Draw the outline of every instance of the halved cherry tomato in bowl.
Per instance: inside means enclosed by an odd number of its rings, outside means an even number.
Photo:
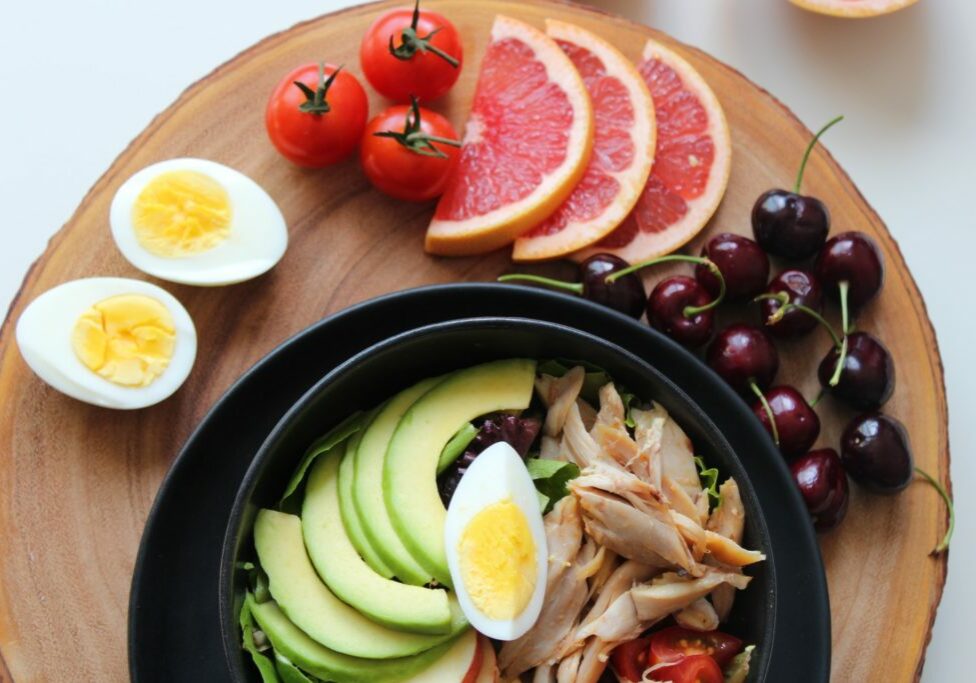
[[[635,682],[641,681],[643,672],[648,666],[649,647],[650,637],[645,637],[626,642],[614,648],[611,654],[611,664],[618,677]]]
[[[460,36],[455,26],[439,13],[419,9],[419,0],[413,8],[398,8],[385,13],[370,26],[363,38],[360,50],[360,59],[363,72],[370,83],[379,93],[398,102],[408,102],[413,95],[421,101],[429,101],[444,95],[458,79],[463,59]]]
[[[446,118],[435,112],[421,108],[415,99],[412,105],[394,105],[371,120],[367,125],[361,145],[360,158],[364,172],[373,185],[385,193],[399,199],[411,201],[426,201],[442,194],[456,163],[460,142],[454,128]]]
[[[340,161],[351,153],[360,141],[368,114],[368,102],[366,94],[359,82],[351,73],[329,64],[309,63],[296,68],[281,80],[270,97],[265,114],[266,127],[271,141],[281,154],[299,166],[318,168]]]
[[[651,677],[656,681],[675,683],[723,683],[724,679],[722,670],[712,657],[702,654],[686,656],[675,664],[654,670]]]
[[[724,668],[743,648],[743,643],[740,639],[719,631],[699,632],[675,626],[658,631],[651,636],[649,651],[649,663],[652,665],[660,663],[676,661],[692,655],[707,655],[713,658],[720,668]]]

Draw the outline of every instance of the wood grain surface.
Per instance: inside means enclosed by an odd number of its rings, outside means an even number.
[[[159,483],[189,432],[237,376],[284,339],[326,315],[381,293],[429,283],[489,280],[511,267],[505,251],[481,258],[447,259],[426,257],[421,242],[433,205],[409,205],[388,199],[370,188],[353,160],[322,171],[302,171],[279,158],[267,140],[262,119],[266,98],[279,78],[297,64],[324,58],[359,74],[357,41],[373,18],[392,3],[380,3],[318,18],[266,39],[192,86],[142,133],[104,174],[26,277],[0,335],[0,681],[125,681],[128,586],[141,531]],[[108,229],[108,208],[114,192],[126,178],[149,163],[177,156],[204,157],[238,168],[262,184],[280,205],[289,224],[291,246],[273,272],[245,284],[210,290],[158,282],[183,302],[199,328],[197,365],[184,387],[166,402],[139,412],[114,412],[77,402],[44,385],[23,363],[13,339],[13,327],[24,306],[45,290],[74,278],[105,275],[144,278],[116,251]],[[909,681],[918,678],[945,579],[947,561],[927,555],[946,527],[946,512],[932,489],[918,483],[897,497],[870,496],[854,487],[849,515],[841,528],[821,538],[833,609],[834,681]],[[493,16],[503,12],[541,26],[545,16],[573,21],[607,38],[636,60],[648,35],[677,47],[711,84],[725,108],[735,145],[729,192],[705,235],[722,230],[749,233],[749,210],[759,193],[773,186],[789,186],[810,133],[780,103],[734,70],[651,29],[580,7],[550,2],[427,0],[426,5],[454,19],[465,38],[465,68],[455,89],[436,106],[462,127]],[[898,387],[886,409],[908,425],[918,463],[947,483],[949,474],[946,401],[936,340],[918,289],[885,226],[827,151],[814,152],[806,174],[805,191],[828,202],[835,231],[852,228],[870,233],[884,250],[888,267],[885,289],[857,323],[886,341],[897,363]],[[783,367],[778,380],[797,384],[808,396],[816,394],[815,369],[829,342],[819,331],[801,342],[780,345]],[[835,447],[848,413],[827,400],[820,404],[825,427],[820,443]],[[566,274],[566,265],[549,265],[538,270]],[[372,112],[384,103],[371,93]],[[648,273],[649,284],[663,274]]]

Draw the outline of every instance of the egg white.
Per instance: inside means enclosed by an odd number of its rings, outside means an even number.
[[[25,362],[47,384],[73,398],[98,406],[119,409],[136,409],[149,406],[168,398],[184,383],[194,363],[197,347],[196,331],[189,314],[176,298],[156,285],[131,279],[103,277],[74,280],[58,286],[40,295],[25,308],[16,325],[16,341]],[[173,319],[175,332],[175,350],[166,369],[150,384],[144,387],[126,387],[113,383],[90,370],[77,356],[72,345],[72,332],[79,317],[93,305],[106,298],[127,294],[144,295],[156,299],[168,309]]]
[[[203,286],[215,286],[232,284],[253,278],[270,270],[282,257],[288,245],[288,235],[285,220],[278,206],[266,191],[252,179],[240,172],[213,161],[190,158],[177,158],[150,165],[131,176],[116,192],[109,212],[112,235],[121,253],[133,266],[150,275],[178,283]],[[213,248],[196,254],[171,258],[158,256],[148,251],[139,243],[132,221],[133,205],[147,184],[162,173],[173,171],[194,171],[208,176],[224,187],[228,194],[232,215],[228,237]]]
[[[462,611],[476,630],[489,637],[500,640],[513,640],[525,634],[537,620],[543,606],[548,570],[548,552],[543,522],[535,487],[522,459],[508,443],[500,442],[489,447],[477,457],[462,478],[452,498],[445,521],[445,546],[452,582]],[[512,620],[495,620],[488,617],[475,605],[464,586],[457,548],[464,531],[475,515],[488,506],[510,498],[526,518],[536,549],[536,579],[534,591],[524,610]]]

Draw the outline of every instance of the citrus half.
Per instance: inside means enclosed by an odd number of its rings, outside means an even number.
[[[818,13],[827,15],[850,18],[866,18],[890,13],[904,8],[914,4],[918,0],[790,0],[793,4],[804,9]]]
[[[614,253],[632,264],[674,251],[684,245],[702,230],[717,208],[726,190],[731,166],[731,138],[722,108],[716,96],[704,80],[686,60],[656,41],[648,40],[638,69],[650,91],[654,102],[657,125],[656,151],[650,176],[633,210],[621,225],[595,245],[573,255],[578,261],[597,252]]]
[[[523,22],[499,15],[492,26],[491,41],[484,55],[472,107],[457,165],[437,208],[427,232],[425,246],[430,254],[459,255],[482,253],[510,244],[518,235],[542,221],[563,202],[583,174],[591,153],[594,127],[592,106],[582,79],[562,49],[543,32]]]
[[[549,217],[516,240],[513,251],[514,261],[530,261],[560,257],[600,240],[624,220],[636,203],[648,178],[655,149],[655,116],[650,92],[633,64],[609,43],[590,32],[569,23],[548,20],[547,33],[569,57],[582,77],[590,96],[594,112],[595,127],[593,152],[583,177],[563,204]]]

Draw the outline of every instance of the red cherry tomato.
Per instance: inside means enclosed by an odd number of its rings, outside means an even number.
[[[267,106],[265,120],[270,139],[280,153],[294,163],[304,167],[319,168],[339,161],[346,157],[355,149],[361,138],[368,114],[368,101],[364,90],[355,76],[332,65],[311,63],[298,67],[283,78],[272,94]]]
[[[724,679],[722,671],[713,658],[702,654],[685,657],[674,665],[655,669],[651,675],[653,680],[674,683],[723,683]]]
[[[611,656],[611,664],[618,677],[635,682],[641,681],[643,672],[648,666],[648,648],[651,638],[639,638],[619,645],[613,650]]]
[[[435,112],[422,108],[414,101],[414,105],[394,105],[371,120],[366,127],[360,151],[361,166],[373,185],[390,196],[409,201],[423,201],[440,196],[457,161],[458,148],[443,141],[453,141],[458,144],[456,132],[448,120]]]
[[[650,665],[675,661],[691,655],[707,655],[714,659],[719,667],[725,667],[743,648],[742,640],[719,631],[699,632],[675,626],[661,630],[651,636],[649,653]]]
[[[391,10],[380,17],[370,26],[363,38],[360,50],[361,65],[366,78],[379,93],[398,102],[409,102],[411,94],[422,101],[429,101],[444,95],[458,79],[463,59],[461,39],[456,28],[448,19],[437,13],[419,9],[419,0],[414,8],[403,8]]]

